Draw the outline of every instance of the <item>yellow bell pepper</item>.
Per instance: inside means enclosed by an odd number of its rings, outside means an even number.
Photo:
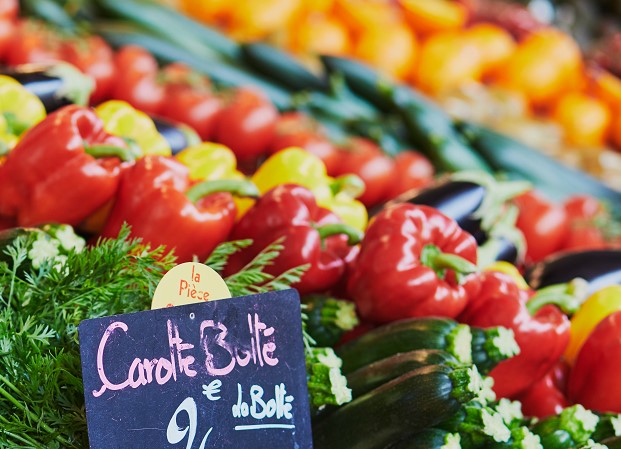
[[[500,272],[506,274],[512,278],[520,289],[526,290],[531,289],[527,283],[516,266],[506,261],[497,261],[493,263],[484,267],[484,271],[489,271]]]
[[[0,75],[0,157],[9,152],[17,143],[21,135],[30,128],[45,118],[46,114],[45,107],[38,97],[30,92],[16,80],[8,76]]]
[[[189,169],[189,175],[192,180],[242,179],[246,177],[237,168],[237,161],[234,152],[224,145],[216,143],[204,142],[199,144],[188,147],[177,154],[175,158]]]
[[[172,153],[170,146],[164,137],[158,132],[152,119],[146,114],[134,108],[129,104],[123,101],[115,100],[111,100],[98,105],[95,109],[96,113],[104,122],[104,129],[111,134],[121,137],[134,144],[140,149],[141,155],[157,155],[170,156]]]
[[[269,157],[254,174],[251,179],[262,194],[279,185],[288,183],[300,185],[311,190],[320,206],[329,209],[341,218],[343,222],[361,231],[365,231],[368,220],[367,210],[363,204],[354,198],[363,192],[364,185],[361,179],[354,175],[348,175],[344,177],[335,179],[328,176],[323,162],[316,156],[300,148],[292,147],[280,151]],[[250,200],[244,200],[240,214],[243,215],[254,203]]]
[[[599,322],[612,313],[621,310],[621,286],[615,285],[602,288],[588,297],[571,319],[571,324],[570,341],[564,355],[566,359],[572,366],[584,342]]]

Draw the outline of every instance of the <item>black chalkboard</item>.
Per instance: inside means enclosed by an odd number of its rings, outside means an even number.
[[[295,289],[87,320],[80,324],[79,333],[90,447],[94,449],[182,448],[193,449],[222,448],[312,448],[299,297]]]

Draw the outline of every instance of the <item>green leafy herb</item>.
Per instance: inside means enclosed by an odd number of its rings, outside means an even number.
[[[129,229],[125,226],[116,239],[103,239],[80,252],[70,250],[61,268],[55,267],[53,259],[45,260],[36,269],[28,265],[28,236],[19,237],[3,251],[7,261],[0,262],[0,448],[86,448],[88,443],[77,329],[83,319],[147,310],[156,287],[162,276],[175,265],[175,258],[162,247],[152,248],[129,236]],[[303,274],[304,267],[296,268],[276,277],[263,272],[283,247],[278,241],[259,254],[245,269],[225,279],[234,296],[287,288]],[[231,254],[248,245],[249,241],[225,242],[217,248],[206,263],[219,272]]]

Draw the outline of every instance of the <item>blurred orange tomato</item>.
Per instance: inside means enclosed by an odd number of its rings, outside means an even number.
[[[604,144],[610,126],[611,118],[611,113],[607,105],[602,101],[579,92],[572,92],[563,96],[556,104],[552,111],[551,117],[563,127],[567,142],[574,145],[584,147],[599,147]]]
[[[464,5],[448,0],[398,0],[404,12],[406,18],[413,28],[416,33],[425,34],[433,33],[443,31],[461,29],[465,25],[467,18],[467,11]]]
[[[514,54],[502,68],[497,81],[505,87],[523,92],[535,106],[548,106],[558,99],[560,95],[575,88],[582,81],[582,59],[580,50],[575,41],[568,35],[560,31],[548,28],[533,33],[520,42]]]
[[[232,8],[229,0],[211,0],[207,1],[185,0],[181,0],[181,7],[186,14],[206,23],[213,23],[226,20],[233,8]]]
[[[419,54],[418,63],[414,78],[415,83],[419,88],[432,95],[439,95],[450,91],[470,81],[479,80],[481,76],[482,66],[480,53],[476,46],[469,40],[465,39],[462,32],[444,32],[435,34],[423,42]]]
[[[313,14],[293,24],[289,32],[289,48],[296,53],[325,54],[342,55],[350,52],[351,46],[351,39],[347,29],[342,22],[333,17],[321,14]]]
[[[619,150],[621,150],[621,111],[616,111],[612,119],[610,136],[610,140],[613,145]]]
[[[389,26],[401,20],[400,12],[393,2],[386,0],[335,0],[334,10],[336,16],[347,26],[349,30],[356,34],[364,33],[371,29],[375,28],[384,30]]]
[[[272,33],[288,27],[291,21],[295,18],[296,14],[302,6],[302,0],[237,0],[231,9],[229,21],[229,31],[232,36],[240,40],[245,41],[263,38]]]
[[[398,24],[384,29],[372,28],[361,34],[355,45],[354,52],[355,56],[367,62],[383,73],[390,75],[396,78],[402,79],[411,74],[416,58],[418,48],[418,44],[414,33],[404,24]]]
[[[497,69],[505,64],[513,54],[517,45],[510,33],[504,29],[496,25],[489,23],[480,23],[468,28],[464,34],[465,38],[469,39],[476,45],[480,52],[483,75],[493,74]]]
[[[589,85],[590,90],[595,96],[603,101],[614,111],[621,111],[621,79],[620,79],[611,73],[602,69],[592,69],[588,71]]]

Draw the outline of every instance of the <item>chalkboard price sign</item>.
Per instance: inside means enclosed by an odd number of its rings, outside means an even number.
[[[168,448],[202,449],[215,448],[312,448],[299,297],[295,289],[87,320],[80,324],[79,333],[89,439],[91,449]]]

